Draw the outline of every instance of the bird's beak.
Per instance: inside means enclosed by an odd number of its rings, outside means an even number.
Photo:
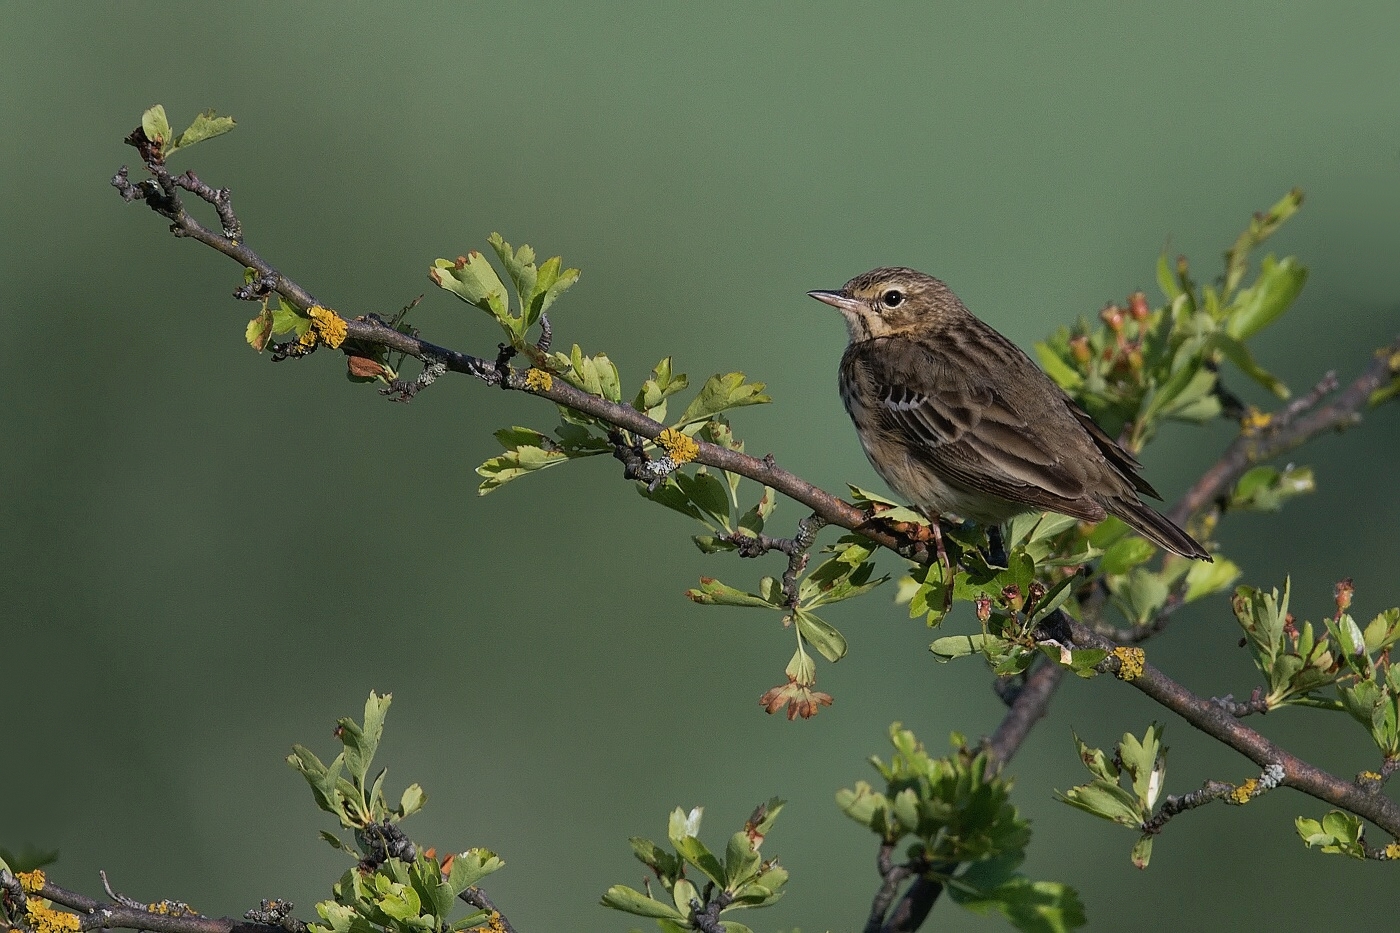
[[[811,297],[844,312],[856,312],[862,303],[859,299],[850,297],[839,291],[815,290],[806,293]]]

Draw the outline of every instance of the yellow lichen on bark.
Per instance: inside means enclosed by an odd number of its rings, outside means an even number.
[[[328,346],[332,348],[339,348],[346,338],[348,331],[347,322],[331,309],[316,305],[307,312],[312,321],[312,329],[318,338]],[[301,342],[305,342],[304,335]]]
[[[692,461],[698,456],[699,448],[695,440],[681,432],[671,428],[667,428],[657,436],[656,441],[658,445],[664,449],[673,463],[677,465]]]
[[[1141,648],[1121,646],[1113,649],[1112,655],[1119,661],[1119,667],[1115,676],[1124,681],[1133,681],[1142,674],[1145,664],[1145,653]]]

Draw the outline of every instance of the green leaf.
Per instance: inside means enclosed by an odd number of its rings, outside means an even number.
[[[801,636],[830,662],[839,661],[847,653],[847,642],[838,630],[814,614],[798,607],[792,611]]]
[[[337,793],[337,785],[344,762],[343,754],[338,756],[328,768],[313,752],[301,745],[294,745],[292,753],[285,760],[306,779],[311,788],[315,800],[319,808],[340,818],[344,825],[350,826],[344,807]]]
[[[637,483],[637,490],[642,496],[710,526],[703,513],[694,504],[689,497],[676,482],[677,473],[671,473],[663,483],[652,489],[644,483]]]
[[[744,373],[734,372],[722,375],[716,374],[708,379],[697,396],[685,410],[681,417],[674,425],[678,428],[706,420],[714,415],[733,408],[770,402],[771,398],[763,393],[764,383],[746,383]]]
[[[1118,745],[1119,755],[1123,768],[1131,778],[1133,790],[1143,812],[1151,812],[1161,791],[1164,778],[1166,749],[1161,744],[1163,727],[1154,721],[1149,727],[1141,740],[1127,732]]]
[[[531,446],[520,446],[501,455],[487,460],[476,469],[476,473],[484,478],[478,489],[479,495],[485,495],[520,477],[567,461],[571,456],[559,449],[547,449]]]
[[[192,122],[166,150],[167,156],[177,149],[182,149],[211,138],[230,132],[236,125],[234,118],[217,116],[215,111],[211,109],[201,112]]]
[[[1135,567],[1127,575],[1107,577],[1106,582],[1117,603],[1132,623],[1139,625],[1145,624],[1166,601],[1169,595],[1169,587],[1161,575],[1150,572],[1141,567]]]
[[[727,532],[732,530],[730,516],[730,500],[725,485],[715,476],[702,468],[692,476],[680,471],[671,474],[679,487],[694,504],[717,526]]]
[[[743,830],[732,835],[727,846],[724,867],[724,880],[723,885],[726,889],[733,890],[752,879],[757,873],[762,861],[758,851],[752,843],[749,834]]]
[[[531,324],[548,310],[557,299],[561,295],[576,283],[580,276],[580,270],[571,268],[560,271],[561,261],[560,257],[552,257],[540,267],[535,296],[531,300],[526,316]]]
[[[495,318],[511,336],[524,337],[518,321],[510,316],[506,289],[490,262],[478,251],[474,250],[454,261],[438,258],[430,272],[430,277],[436,284]]]
[[[1078,580],[1077,575],[1068,577],[1060,581],[1035,605],[1028,620],[1029,624],[1034,625],[1047,617],[1067,601],[1072,594],[1072,587]]]
[[[1058,353],[1047,344],[1043,342],[1039,342],[1034,345],[1037,358],[1045,372],[1063,389],[1067,392],[1074,393],[1083,385],[1084,380],[1081,374],[1074,368]]]
[[[141,122],[142,129],[148,140],[161,144],[162,151],[172,138],[170,125],[163,105],[158,104],[146,110],[142,115]]]
[[[1287,386],[1256,363],[1250,351],[1242,342],[1228,335],[1218,333],[1211,339],[1211,345],[1222,353],[1245,374],[1281,399],[1286,399],[1291,395]]]
[[[990,634],[976,634],[974,635],[960,635],[948,636],[937,639],[929,646],[937,661],[944,662],[957,658],[988,650],[1006,644],[1001,638]]]
[[[856,505],[863,508],[873,503],[888,507],[878,511],[877,515],[880,519],[891,522],[905,522],[914,524],[929,525],[928,519],[919,513],[894,501],[863,489],[852,484],[847,484],[854,498]]]
[[[1110,575],[1121,575],[1127,573],[1130,569],[1146,562],[1156,553],[1157,547],[1145,539],[1134,535],[1119,540],[1105,550],[1099,569],[1102,573]]]
[[[1173,267],[1167,254],[1164,250],[1160,255],[1156,267],[1156,275],[1159,286],[1170,303],[1183,293],[1174,274]]]
[[[1278,262],[1271,254],[1263,259],[1258,277],[1253,285],[1239,292],[1234,303],[1234,310],[1226,320],[1227,334],[1238,340],[1246,340],[1273,322],[1291,305],[1303,288],[1308,272],[1292,256]]]
[[[1229,508],[1265,511],[1277,511],[1290,499],[1298,495],[1314,492],[1316,487],[1313,473],[1310,467],[1290,465],[1281,470],[1267,465],[1252,468],[1243,475],[1232,490],[1229,502]]]
[[[1154,836],[1150,834],[1144,834],[1138,840],[1132,849],[1131,858],[1132,864],[1139,869],[1144,869],[1148,867],[1152,851]]]
[[[1120,786],[1100,779],[1090,784],[1076,786],[1063,793],[1056,792],[1057,797],[1065,803],[1104,819],[1135,828],[1141,825],[1145,817],[1134,796]]]
[[[655,420],[664,422],[668,397],[687,387],[689,378],[684,374],[672,374],[672,357],[666,357],[657,364],[652,371],[651,377],[644,381],[633,403],[633,407]]]
[[[422,809],[427,799],[426,794],[418,783],[412,783],[402,793],[397,813],[398,819],[402,819]]]
[[[1198,561],[1193,562],[1185,577],[1186,588],[1184,595],[1184,602],[1189,603],[1221,591],[1229,587],[1242,574],[1240,569],[1233,561],[1216,554],[1213,563]]]
[[[535,293],[538,276],[538,270],[535,265],[535,254],[533,248],[524,244],[518,250],[513,250],[510,244],[504,240],[498,232],[493,232],[486,240],[496,253],[516,289],[520,308],[527,310]],[[527,318],[526,327],[534,322],[525,314]]]
[[[1320,847],[1322,852],[1330,854],[1342,854],[1365,860],[1365,851],[1362,838],[1364,828],[1360,818],[1346,812],[1334,809],[1328,812],[1321,822],[1300,817],[1294,822],[1300,837],[1310,847]]]
[[[759,502],[744,513],[739,519],[737,524],[740,529],[748,533],[751,537],[755,537],[762,532],[767,520],[771,515],[776,507],[777,493],[770,487],[765,486]]]
[[[685,595],[694,602],[704,605],[721,605],[775,609],[782,609],[781,603],[775,603],[756,595],[735,589],[713,578],[701,577],[699,589],[692,588],[686,591]]]
[[[671,920],[678,923],[685,923],[688,915],[680,912],[671,905],[654,899],[626,886],[615,885],[609,888],[601,900],[601,905],[634,915],[653,918]]]
[[[976,863],[946,887],[953,901],[975,913],[985,915],[995,911],[1002,914],[1013,927],[1026,933],[1064,933],[1085,926],[1087,922],[1082,903],[1073,887],[1055,882],[1033,881],[1021,874],[991,889],[980,889],[976,885],[978,869],[987,863]]]
[[[716,884],[722,886],[726,885],[724,868],[714,854],[695,836],[682,836],[672,840],[678,854],[689,864],[693,866]]]

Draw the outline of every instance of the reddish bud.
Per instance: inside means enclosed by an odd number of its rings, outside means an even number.
[[[1046,591],[1046,587],[1039,581],[1033,581],[1028,588],[1028,601],[1030,605],[1038,604],[1045,595]]]
[[[974,600],[977,619],[982,623],[989,621],[991,614],[991,599],[984,594],[979,596]]]
[[[1112,332],[1117,333],[1122,331],[1124,320],[1123,310],[1115,304],[1109,304],[1100,312],[1100,317]]]
[[[1147,297],[1143,291],[1135,291],[1128,299],[1130,313],[1134,320],[1141,322],[1146,320],[1150,313]]]
[[[1082,335],[1072,338],[1069,342],[1069,346],[1073,357],[1078,364],[1087,364],[1092,357],[1092,353],[1087,336]]]
[[[1337,583],[1335,589],[1335,598],[1338,617],[1350,607],[1354,592],[1354,588],[1352,578],[1347,578]]]

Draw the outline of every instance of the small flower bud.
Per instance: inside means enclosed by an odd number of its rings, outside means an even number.
[[[1150,311],[1146,294],[1141,291],[1136,291],[1128,298],[1129,306],[1129,310],[1132,317],[1139,322],[1145,321],[1149,315]]]
[[[976,615],[980,623],[985,623],[990,619],[991,613],[991,599],[984,594],[977,597],[974,602],[975,604]]]
[[[1122,331],[1124,320],[1123,311],[1115,304],[1109,304],[1101,311],[1100,316],[1109,329],[1116,334]]]
[[[1082,335],[1072,338],[1069,342],[1069,346],[1073,357],[1078,364],[1087,364],[1092,357],[1092,353],[1087,336]]]
[[[1337,608],[1338,616],[1348,610],[1352,602],[1354,590],[1353,582],[1351,578],[1346,578],[1336,584],[1335,591],[1335,599]]]

